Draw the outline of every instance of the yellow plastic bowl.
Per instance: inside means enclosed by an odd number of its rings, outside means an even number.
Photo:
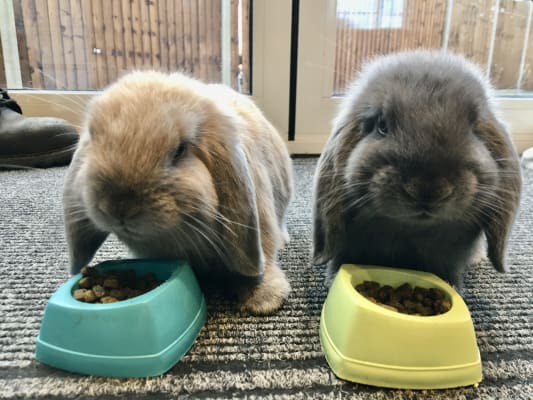
[[[472,321],[466,305],[458,293],[448,284],[433,274],[409,270],[375,266],[363,266],[347,264],[341,267],[333,282],[322,310],[320,325],[320,340],[328,363],[335,374],[342,379],[375,386],[395,388],[424,389],[451,388],[478,384],[482,380],[481,361]],[[451,310],[443,314],[432,316],[413,316],[387,309],[370,301],[356,290],[354,286],[366,280],[370,280],[396,287],[404,283],[426,288],[439,288],[446,292],[452,304]]]

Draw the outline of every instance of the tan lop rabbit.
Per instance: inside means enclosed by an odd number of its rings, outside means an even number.
[[[414,51],[380,57],[366,65],[349,90],[334,122],[334,127],[319,161],[315,177],[314,202],[314,264],[328,263],[330,281],[342,263],[374,264],[425,270],[436,274],[459,287],[462,283],[464,268],[478,260],[486,242],[489,258],[497,271],[506,271],[505,255],[507,243],[515,218],[521,195],[521,173],[518,158],[506,128],[496,114],[489,85],[478,68],[461,57],[440,52]]]
[[[290,285],[277,263],[277,252],[288,238],[285,226],[285,213],[292,195],[292,166],[286,147],[280,136],[251,100],[222,85],[208,85],[181,74],[166,74],[155,72],[133,72],[109,87],[90,104],[81,138],[66,178],[63,201],[66,232],[72,273],[76,273],[89,262],[110,233],[114,233],[138,258],[180,258],[189,260],[198,276],[219,279],[239,294],[243,309],[260,314],[273,312],[280,307],[290,291]]]

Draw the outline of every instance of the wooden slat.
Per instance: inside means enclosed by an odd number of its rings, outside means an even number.
[[[421,0],[415,0],[414,4],[415,16],[415,22],[412,24],[410,34],[409,40],[409,44],[408,48],[417,48],[421,43],[420,39],[424,25],[424,5],[425,1]]]
[[[352,74],[357,67],[355,60],[362,60],[362,56],[365,51],[364,47],[367,39],[367,32],[354,30],[348,22],[345,23],[346,31],[344,37],[345,48],[340,51],[342,51],[345,64],[343,67],[344,71],[341,77],[341,87],[346,87],[352,78]]]
[[[62,34],[62,50],[64,57],[64,72],[66,84],[64,89],[77,89],[78,87],[77,77],[76,73],[77,67],[74,48],[74,40],[72,18],[70,2],[69,0],[59,0],[59,10],[60,30]]]
[[[484,67],[487,67],[488,56],[489,52],[492,27],[494,20],[494,13],[492,9],[495,4],[495,0],[456,0],[453,5],[449,36],[448,41],[448,49],[455,52],[461,53]]]
[[[427,47],[427,42],[426,42],[428,38],[426,34],[427,26],[426,27],[427,19],[427,7],[429,0],[427,1],[418,1],[417,8],[419,10],[418,17],[418,23],[414,26],[416,26],[415,32],[412,43],[413,47],[417,48],[422,46],[422,48]]]
[[[430,31],[432,35],[431,42],[433,48],[440,48],[443,42],[443,38],[445,26],[446,12],[447,3],[444,1],[435,0],[433,6],[433,8]]]
[[[336,61],[333,94],[340,94],[342,89],[346,86],[349,79],[349,71],[352,67],[350,60],[352,56],[357,58],[361,50],[361,47],[358,42],[363,39],[361,35],[355,35],[349,23],[349,22],[343,15],[339,15],[337,24],[336,55]]]
[[[106,79],[101,81],[102,88],[116,79],[118,70],[117,65],[117,61],[114,28],[114,10],[112,1],[106,0],[102,0],[102,15],[101,17],[104,41],[102,45],[102,51],[101,56],[105,63],[105,67]]]
[[[36,15],[37,35],[39,38],[39,44],[37,62],[38,68],[42,71],[43,81],[43,88],[49,89],[53,89],[57,88],[56,83],[53,54],[51,39],[50,26],[48,6],[48,2],[38,1],[34,3]]]
[[[98,81],[98,62],[100,55],[94,53],[93,49],[97,47],[96,38],[93,22],[93,1],[85,1],[79,0],[81,8],[85,43],[85,51],[87,71],[87,85],[89,89],[96,89],[100,88]]]
[[[206,21],[206,42],[204,59],[206,60],[206,73],[205,80],[208,82],[221,82],[221,59],[220,55],[221,37],[221,1],[208,1],[206,3],[206,11],[205,15],[199,15],[199,21],[203,20]]]
[[[198,36],[199,25],[198,16],[198,4],[197,0],[190,0],[190,6],[189,10],[191,42],[191,68],[192,75],[196,78],[201,78],[200,71],[199,37]]]
[[[134,62],[135,67],[138,69],[142,68],[144,64],[143,39],[142,37],[141,14],[141,5],[139,1],[132,1],[128,4],[130,4],[132,33],[133,46]]]
[[[161,56],[160,41],[159,22],[159,18],[158,9],[154,1],[145,1],[146,8],[148,12],[148,18],[149,24],[148,35],[150,39],[150,54],[151,62],[150,69],[161,70]]]
[[[209,6],[206,4],[208,0],[197,0],[197,20],[198,25],[197,32],[198,54],[198,68],[196,72],[196,77],[206,81],[208,80],[208,69],[209,59],[208,59],[210,50],[209,46],[210,44],[208,38],[210,28],[209,25],[213,23],[208,19]]]
[[[59,0],[48,0],[48,19],[49,23],[47,27],[50,34],[51,48],[52,58],[50,68],[54,70],[55,84],[55,88],[60,89],[67,89],[67,80],[65,62],[64,45],[62,42],[63,39],[61,29],[61,23],[59,13]]]
[[[179,68],[177,50],[177,43],[176,32],[177,28],[176,23],[176,9],[178,6],[178,2],[166,0],[166,18],[167,38],[166,57],[167,59],[166,63],[167,67],[166,67],[169,72],[176,72]],[[162,52],[162,65],[164,58]]]
[[[221,43],[222,28],[221,1],[208,1],[208,8],[211,12],[207,17],[207,21],[211,21],[208,32],[209,32],[207,39],[209,49],[208,60],[208,81],[213,82],[220,82],[222,79],[222,64],[221,66],[222,58],[222,41]]]
[[[191,9],[191,0],[182,0],[182,27],[184,48],[183,59],[183,70],[192,76],[193,74],[193,45],[192,32]]]
[[[70,11],[72,23],[72,36],[74,56],[76,79],[77,85],[74,89],[85,90],[93,88],[89,84],[89,78],[88,53],[90,49],[90,35],[89,31],[83,22],[83,11],[79,0],[70,0]]]
[[[386,43],[384,39],[385,35],[385,32],[389,30],[390,29],[380,28],[381,29],[376,29],[376,31],[374,35],[373,36],[374,42],[374,46],[379,52],[379,54],[384,54],[385,52],[386,47]]]
[[[398,30],[398,34],[394,35],[395,39],[394,46],[392,51],[400,51],[400,49],[407,49],[408,47],[406,44],[406,39],[409,33],[409,29],[413,23],[414,18],[414,14],[412,6],[412,1],[408,1],[404,4],[403,13],[403,17],[402,15],[403,21],[402,26]]]
[[[242,92],[247,94],[251,94],[251,81],[250,77],[251,72],[250,41],[250,17],[251,5],[250,0],[241,0],[242,12],[242,36],[243,40],[242,51],[242,69],[243,73]]]
[[[112,0],[112,18],[114,42],[114,47],[112,51],[115,60],[116,72],[116,78],[117,78],[124,74],[128,69],[128,59],[129,59],[126,48],[126,42],[131,43],[131,30],[126,33],[127,15],[123,16],[122,0]]]
[[[104,23],[104,9],[102,5],[102,0],[91,0],[92,8],[92,25],[94,33],[94,51],[96,63],[96,88],[103,88],[108,82],[108,78],[106,54],[106,43]]]
[[[333,94],[342,94],[342,89],[345,88],[351,78],[351,71],[356,67],[353,64],[352,60],[359,59],[362,52],[365,39],[365,32],[360,31],[356,32],[352,27],[347,17],[343,14],[338,16],[337,29],[336,64],[334,81]]]
[[[174,19],[173,10],[174,10],[173,3],[170,4],[171,10],[168,8],[169,4],[164,0],[157,1],[158,23],[159,37],[160,59],[160,69],[163,71],[169,71],[170,69],[169,57],[170,43],[170,37],[169,32],[171,32]],[[175,25],[174,30],[175,32]]]
[[[176,53],[175,64],[178,71],[184,72],[188,72],[186,65],[186,40],[185,34],[184,9],[185,5],[183,0],[179,0],[174,3],[175,4],[174,15],[175,27],[176,25],[174,41],[176,46]],[[190,36],[188,45],[190,46]]]
[[[143,1],[139,1],[140,11],[140,25],[137,25],[137,28],[140,29],[141,34],[142,54],[143,63],[142,64],[144,69],[150,69],[152,65],[151,39],[150,34],[150,19],[149,12],[147,4]]]
[[[21,76],[23,87],[32,88],[30,63],[26,38],[26,33],[25,33],[23,16],[22,5],[20,0],[13,1],[13,6],[15,18],[15,23],[17,40],[18,46]],[[0,59],[0,67],[3,71],[4,65]],[[5,77],[0,70],[0,77],[2,75],[5,83]],[[6,87],[4,82],[1,87]]]
[[[230,16],[231,20],[231,53],[230,57],[231,63],[231,85],[233,89],[238,90],[238,86],[239,62],[240,64],[239,55],[239,41],[238,30],[239,26],[238,15],[239,0],[231,0],[231,12]]]
[[[136,58],[134,45],[133,32],[134,28],[133,24],[132,9],[130,3],[122,0],[116,0],[120,3],[121,9],[121,22],[123,34],[122,36],[123,42],[123,67],[125,71],[130,71],[136,69]]]
[[[525,30],[529,11],[527,2],[518,2],[511,0],[502,0],[500,5],[493,57],[491,68],[491,80],[493,85],[499,89],[513,89],[517,87],[522,51],[526,34]]]

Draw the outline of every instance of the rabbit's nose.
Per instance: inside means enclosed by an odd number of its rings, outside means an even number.
[[[99,211],[107,217],[120,221],[122,223],[126,220],[132,218],[140,213],[141,209],[137,202],[124,198],[102,198],[98,203],[98,207]]]
[[[453,186],[447,179],[441,178],[430,179],[414,178],[404,184],[403,188],[408,197],[417,202],[426,204],[443,202],[451,196],[454,190]]]

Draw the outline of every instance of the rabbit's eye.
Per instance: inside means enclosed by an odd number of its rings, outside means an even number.
[[[187,148],[187,144],[186,142],[182,142],[175,150],[172,156],[172,163],[175,164],[183,157],[186,152]]]
[[[376,127],[377,125],[377,131],[380,135],[384,136],[388,134],[388,127],[386,122],[383,116],[379,116],[377,122]]]

